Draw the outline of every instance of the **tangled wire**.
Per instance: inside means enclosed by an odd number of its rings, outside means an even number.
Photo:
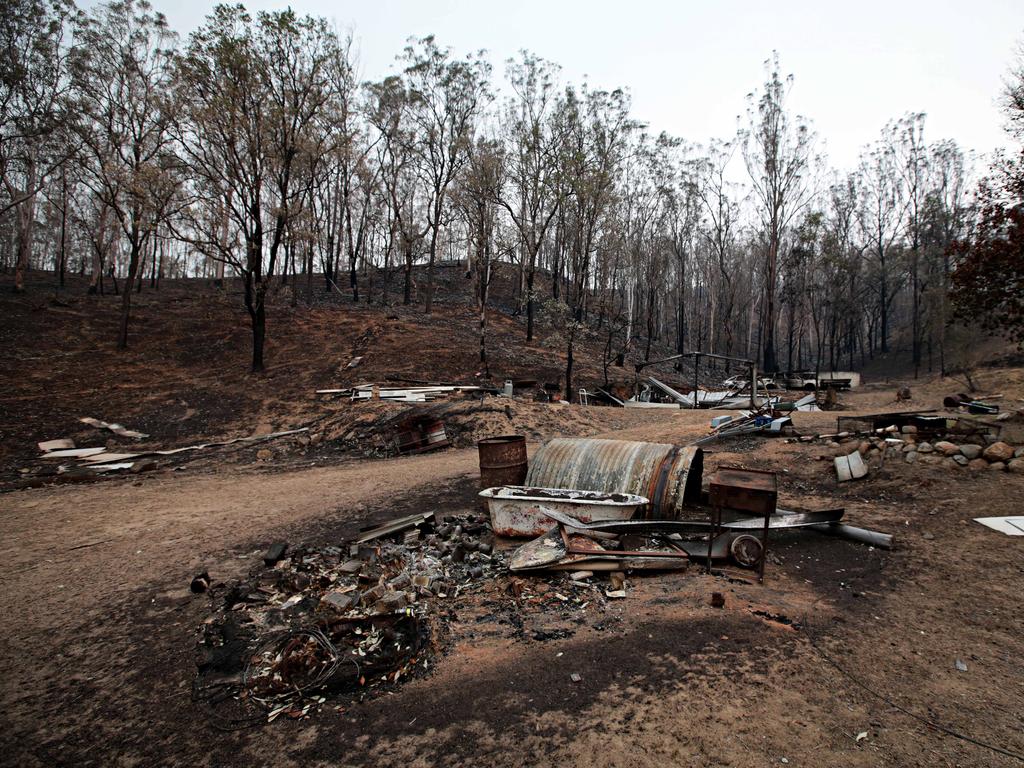
[[[260,700],[288,695],[302,695],[323,687],[336,673],[342,661],[342,655],[324,632],[317,628],[288,629],[269,637],[250,654],[243,670],[241,679],[242,689],[251,692],[254,699]]]

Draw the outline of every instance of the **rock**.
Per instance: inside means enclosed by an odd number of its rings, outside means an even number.
[[[976,459],[981,456],[983,450],[981,446],[974,444],[964,444],[959,446],[960,453],[969,460]]]
[[[911,464],[916,462],[918,458],[918,451],[911,451],[905,454],[904,459],[906,463]]]
[[[964,467],[970,462],[965,456],[958,454],[959,455],[952,456],[951,459],[953,463],[953,466]]]
[[[934,451],[934,447],[930,443],[926,442],[918,443],[917,450],[920,453],[930,453]]]
[[[918,461],[923,464],[934,465],[942,463],[946,457],[941,456],[935,453],[930,454],[920,455]]]
[[[927,532],[923,534],[923,539],[926,540],[934,540],[934,536],[931,532]]]
[[[1017,448],[1014,452],[1014,458],[1020,458],[1024,457],[1024,446],[1022,446]]]
[[[904,444],[901,449],[903,453],[908,453],[912,452],[916,450],[916,446],[912,443],[908,443]]]
[[[1024,474],[1024,458],[1016,458],[1007,463],[1007,470],[1013,473]]]
[[[983,457],[991,462],[1005,462],[1014,457],[1014,449],[1005,442],[999,441],[988,446],[983,452]]]
[[[998,439],[995,435],[987,434],[982,437],[986,445],[992,445],[1000,441]]]
[[[968,461],[968,469],[974,471],[980,471],[988,469],[988,463],[985,459],[981,458],[977,458]]]
[[[269,460],[273,458],[273,452],[269,449],[263,448],[258,450],[256,456],[257,460],[264,461]]]
[[[954,443],[947,441],[940,441],[934,444],[933,448],[946,456],[951,456],[957,454],[959,451],[959,447]]]
[[[996,471],[1002,471],[1006,469],[1006,463],[998,461],[997,462],[993,462],[989,464],[988,469]]]
[[[322,433],[315,433],[310,436],[310,442],[309,440],[311,446],[315,446],[319,444],[322,440]]]
[[[902,434],[917,434],[917,427],[914,425],[904,425],[900,430]]]
[[[871,449],[871,443],[865,440],[864,440],[859,443],[858,450],[862,455],[866,455]]]

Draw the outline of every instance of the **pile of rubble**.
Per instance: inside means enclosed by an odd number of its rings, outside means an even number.
[[[209,719],[216,727],[233,728],[285,717],[301,718],[330,700],[343,707],[345,700],[366,695],[376,688],[392,686],[429,668],[431,656],[438,650],[444,619],[462,597],[509,573],[506,554],[494,551],[492,529],[485,517],[471,514],[438,519],[432,514],[415,514],[366,531],[344,545],[318,547],[273,544],[245,580],[213,584],[205,571],[192,582],[192,591],[207,593],[214,601],[214,612],[198,631],[194,699],[209,706]],[[520,580],[509,577],[500,592],[517,605],[524,600],[548,601],[558,611],[585,609],[594,598],[573,594],[576,587],[588,592],[597,587],[559,574],[557,587],[528,589]]]
[[[778,509],[775,474],[751,469],[719,468],[709,479],[709,491],[701,491],[702,460],[700,448],[618,441],[555,439],[536,451],[529,472],[563,483],[608,486],[590,489],[513,485],[488,488],[479,494],[487,501],[489,515],[416,513],[364,530],[345,543],[316,547],[275,542],[245,580],[217,584],[204,571],[193,580],[192,590],[213,598],[213,613],[199,630],[194,697],[209,706],[209,719],[216,727],[233,728],[284,717],[300,718],[326,703],[341,707],[378,689],[391,687],[430,668],[432,656],[445,644],[450,622],[465,624],[490,618],[519,639],[543,640],[567,636],[592,613],[616,613],[608,602],[625,597],[625,573],[649,571],[684,571],[695,561],[710,573],[714,562],[730,561],[764,576],[770,531],[801,528],[891,549],[892,536],[847,525],[842,509],[795,512]],[[530,540],[513,549],[495,549],[496,535]],[[490,467],[487,440],[480,445],[482,480]],[[530,614],[544,614],[545,626],[529,628]],[[593,616],[592,626],[599,629],[615,616]],[[579,463],[604,467],[600,472],[577,472]],[[628,491],[650,488],[650,497]]]

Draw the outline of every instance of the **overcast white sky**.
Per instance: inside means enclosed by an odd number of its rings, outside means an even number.
[[[325,16],[342,28],[353,27],[360,44],[363,78],[377,80],[395,68],[394,58],[410,35],[431,35],[460,54],[482,48],[488,51],[498,79],[504,74],[504,61],[523,47],[562,66],[564,78],[579,81],[586,75],[593,85],[606,88],[625,87],[633,94],[634,114],[655,132],[663,130],[694,142],[733,135],[747,94],[763,80],[762,62],[777,48],[784,71],[796,77],[790,100],[795,110],[812,119],[834,166],[852,167],[861,147],[876,136],[886,121],[913,110],[927,112],[927,138],[954,138],[965,148],[985,153],[1005,143],[995,99],[1019,38],[1024,34],[1023,0],[920,0],[796,1],[716,0],[608,1],[373,0],[365,1],[294,0],[290,5],[299,12]],[[214,5],[207,0],[151,0],[183,36],[196,27]],[[282,8],[289,3],[252,0],[243,4],[251,10]]]

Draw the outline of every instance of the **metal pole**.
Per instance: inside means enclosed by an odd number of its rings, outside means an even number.
[[[756,362],[751,362],[750,369],[751,378],[750,380],[751,388],[750,405],[752,410],[756,410],[757,406],[756,401],[756,393],[757,375]]]
[[[694,356],[695,361],[694,372],[694,381],[693,394],[694,400],[693,407],[694,409],[698,408],[698,387],[699,367],[700,353],[696,353]]]

